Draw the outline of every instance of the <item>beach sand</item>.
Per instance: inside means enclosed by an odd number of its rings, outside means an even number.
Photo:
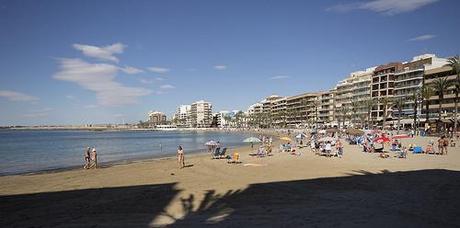
[[[250,147],[236,148],[241,155],[242,164],[227,164],[225,159],[213,160],[210,155],[186,155],[186,168],[178,170],[175,158],[148,160],[112,166],[95,170],[73,170],[39,174],[6,176],[0,177],[0,227],[52,227],[135,227],[166,226],[171,227],[213,225],[224,227],[244,226],[295,227],[299,226],[322,227],[460,227],[460,147],[449,147],[449,155],[408,154],[407,159],[390,158],[382,159],[376,154],[362,153],[359,146],[345,144],[344,158],[315,156],[308,148],[301,149],[302,155],[298,156],[278,152],[275,144],[273,156],[261,158],[249,157]],[[425,146],[430,138],[403,139],[403,144],[414,143]]]

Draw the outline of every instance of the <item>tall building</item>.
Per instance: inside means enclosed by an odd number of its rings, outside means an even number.
[[[191,105],[180,105],[177,109],[174,115],[174,119],[177,126],[179,127],[183,127],[188,126],[188,122],[190,115],[190,113]]]
[[[421,86],[422,88],[424,82],[425,68],[432,68],[437,66],[441,66],[445,64],[445,59],[441,59],[432,54],[424,54],[426,55],[415,56],[411,61],[403,63],[403,67],[398,71],[395,74],[394,92],[393,96],[394,100],[401,99],[404,103],[401,108],[401,114],[396,106],[393,109],[393,118],[401,118],[400,124],[404,126],[409,125],[413,128],[413,121],[416,105],[419,106],[418,101],[413,100],[415,95],[420,92]],[[420,110],[419,112],[416,114],[420,114]],[[417,111],[419,109],[417,106]]]
[[[373,121],[383,121],[385,117],[385,119],[392,118],[392,109],[390,104],[390,100],[392,99],[394,94],[395,74],[403,69],[403,64],[399,62],[395,62],[384,65],[381,65],[376,68],[372,76],[371,91],[371,97],[375,100],[377,104],[372,109],[371,116]]]
[[[148,113],[149,125],[153,127],[154,127],[158,125],[162,125],[166,123],[166,115],[164,113],[156,111],[151,111]]]
[[[318,99],[318,93],[305,93],[299,95],[291,96],[286,98],[286,121],[288,126],[297,126],[302,124],[307,126],[307,124],[311,125],[317,122],[316,115],[316,110]]]
[[[192,103],[190,111],[190,126],[193,127],[203,128],[210,127],[212,123],[213,119],[212,112],[212,106],[210,102],[207,102],[203,100],[202,100]]]
[[[359,118],[367,118],[367,110],[363,101],[370,99],[371,91],[371,78],[376,67],[372,67],[361,71],[352,72],[347,78],[343,80],[338,83],[335,89],[334,95],[335,109],[335,121],[344,123],[349,126],[353,117],[359,116]],[[358,108],[352,106],[358,104]]]
[[[329,90],[331,91],[320,92],[318,95],[318,106],[316,106],[318,114],[318,118],[317,122],[322,125],[331,126],[333,125],[334,117],[334,95],[335,91],[333,90]]]
[[[441,59],[438,63],[426,67],[425,72],[424,78],[426,86],[432,86],[436,80],[440,78],[444,78],[448,80],[452,84],[448,88],[444,93],[444,98],[441,104],[441,110],[440,107],[440,102],[439,95],[435,92],[429,100],[429,117],[430,119],[429,124],[431,129],[435,130],[439,119],[439,111],[441,114],[441,123],[439,126],[445,129],[454,126],[455,104],[455,95],[453,82],[455,81],[457,76],[450,66],[444,66],[448,62]],[[423,102],[422,109],[422,118],[425,118],[426,114],[426,101]],[[458,122],[458,126],[460,126]]]

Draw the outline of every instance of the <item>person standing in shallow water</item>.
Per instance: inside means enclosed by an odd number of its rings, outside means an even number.
[[[97,159],[97,155],[96,148],[93,148],[92,151],[91,156],[91,160],[92,164],[91,167],[93,167],[97,169],[97,163],[98,165]]]
[[[85,150],[84,156],[85,162],[84,169],[88,169],[90,165],[91,160],[90,159],[90,155],[91,151],[90,147],[87,147],[86,152]]]
[[[185,162],[184,151],[182,147],[183,146],[180,146],[178,147],[177,156],[179,168],[184,168],[185,166]]]

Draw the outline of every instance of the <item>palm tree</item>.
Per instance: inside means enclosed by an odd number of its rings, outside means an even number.
[[[413,122],[414,120],[413,125],[415,133],[417,130],[417,118],[418,104],[420,97],[420,90],[416,89],[410,97],[410,99],[414,102],[414,106],[413,107],[414,109]]]
[[[400,97],[393,99],[393,103],[394,107],[396,107],[398,111],[398,121],[397,134],[399,134],[400,130],[400,122],[402,110],[403,107],[405,102],[404,98]]]
[[[428,123],[429,121],[429,112],[430,98],[434,95],[434,91],[432,87],[431,86],[423,85],[421,91],[421,95],[423,100],[425,100],[425,107],[426,115],[426,119],[425,123]]]
[[[383,104],[383,116],[382,129],[384,129],[386,123],[387,113],[388,106],[391,104],[391,100],[387,97],[382,97],[384,98],[380,98],[380,102],[379,103]]]
[[[370,122],[370,118],[372,109],[375,105],[376,101],[370,98],[368,99],[367,99],[363,101],[363,105],[367,112],[367,126],[369,129]]]
[[[460,90],[460,62],[459,57],[458,55],[448,59],[448,64],[446,64],[446,65],[451,67],[453,71],[456,75],[457,76],[454,82],[455,88],[455,105],[454,124],[454,132],[457,132],[457,125],[458,105],[458,98]]]
[[[444,95],[447,90],[450,86],[451,83],[450,83],[446,77],[440,77],[433,81],[433,88],[435,91],[439,98],[438,120],[438,124],[439,123],[441,122],[442,104],[444,99]],[[440,130],[438,125],[437,129],[438,131]]]

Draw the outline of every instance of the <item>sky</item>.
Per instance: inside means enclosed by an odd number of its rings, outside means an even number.
[[[258,0],[248,1],[198,0],[180,1],[176,0],[120,1],[115,0],[47,1],[0,0],[0,125],[88,124],[103,123],[131,123],[146,119],[147,112],[151,110],[162,111],[171,116],[179,105],[205,99],[213,104],[213,111],[228,110],[246,110],[248,106],[272,94],[285,96],[331,89],[351,72],[394,61],[407,61],[417,54],[432,53],[443,58],[460,54],[460,19],[458,12],[460,0],[383,0],[315,1],[293,0],[284,1]]]

